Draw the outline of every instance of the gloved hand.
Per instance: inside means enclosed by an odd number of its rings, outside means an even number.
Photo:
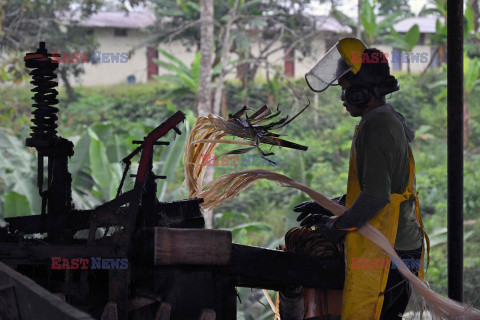
[[[296,220],[298,221],[302,221],[301,226],[308,224],[310,225],[309,221],[313,218],[314,215],[320,215],[330,217],[328,216],[333,216],[333,213],[327,209],[326,209],[316,202],[314,201],[307,201],[301,203],[294,207],[293,211],[296,212],[300,212],[300,213]],[[331,200],[343,206],[345,205],[346,194],[342,196],[333,198]],[[316,223],[310,224],[312,225]]]
[[[330,218],[323,215],[314,215],[312,221],[312,225],[316,225],[317,230],[319,230],[323,237],[327,240],[334,243],[339,243],[349,231],[339,230],[334,227],[334,223],[336,219]],[[303,220],[302,224],[305,222]]]

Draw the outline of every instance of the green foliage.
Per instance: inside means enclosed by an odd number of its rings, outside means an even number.
[[[30,211],[30,206],[27,196],[14,192],[10,192],[4,196],[3,210],[5,213],[5,218],[10,217],[21,216],[30,214],[31,210]]]
[[[403,50],[401,51],[410,52],[416,46],[418,42],[420,37],[420,32],[418,24],[414,24],[407,32],[405,35],[401,35],[392,28],[391,29],[391,36],[384,36],[384,40],[391,45],[395,48]]]
[[[75,2],[76,6],[75,14],[72,14],[72,2],[64,0],[37,1],[11,0],[0,2],[0,48],[3,54],[8,53],[6,63],[11,76],[11,81],[18,83],[26,78],[27,70],[24,65],[23,58],[24,50],[28,48],[31,53],[37,49],[39,41],[45,41],[49,51],[58,51],[66,53],[81,52],[93,52],[98,46],[93,35],[89,33],[89,29],[79,26],[79,18],[87,18],[98,10],[104,1],[100,0],[81,0]],[[70,85],[68,76],[79,77],[84,71],[84,64],[78,63],[60,64],[58,71],[59,76],[67,86],[70,100],[74,98],[74,92]]]
[[[361,22],[364,30],[363,38],[367,46],[371,45],[385,36],[395,23],[399,22],[400,20],[404,19],[405,15],[405,11],[396,11],[388,14],[380,22],[375,11],[377,4],[374,0],[373,4],[370,0],[365,0],[362,2],[361,13]]]
[[[197,52],[190,68],[173,55],[159,48],[159,52],[168,61],[163,61],[159,59],[154,59],[155,63],[160,67],[168,71],[168,73],[154,76],[159,82],[171,88],[163,95],[158,99],[165,100],[171,100],[179,97],[188,96],[192,99],[195,99],[197,95],[199,86],[200,66],[200,51]],[[212,78],[219,74],[221,65],[218,65],[212,69]]]
[[[387,15],[393,12],[403,11],[407,14],[411,14],[410,7],[408,1],[409,0],[379,0],[378,2],[380,3],[379,12],[380,15]]]

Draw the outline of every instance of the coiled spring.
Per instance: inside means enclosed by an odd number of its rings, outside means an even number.
[[[58,103],[57,95],[58,91],[54,89],[58,84],[55,80],[57,76],[54,71],[58,68],[58,63],[52,62],[51,55],[47,51],[45,47],[45,42],[40,42],[40,46],[35,53],[28,53],[24,59],[27,68],[35,68],[30,73],[32,80],[30,83],[36,87],[30,90],[36,94],[31,98],[36,102],[31,106],[35,109],[32,113],[34,117],[32,120],[33,126],[31,126],[32,132],[30,135],[34,138],[53,138],[57,133],[56,129],[58,125],[56,125],[58,108],[52,106]]]

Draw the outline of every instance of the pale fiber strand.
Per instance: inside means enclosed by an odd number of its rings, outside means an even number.
[[[204,198],[204,202],[200,205],[204,208],[211,209],[217,206],[226,200],[234,197],[257,180],[262,179],[266,179],[274,181],[282,186],[293,187],[306,193],[317,203],[339,216],[345,212],[346,208],[337,204],[318,192],[304,185],[299,183],[288,177],[265,169],[249,169],[223,175],[201,188],[200,192],[193,193],[193,196]],[[410,282],[411,287],[422,296],[434,319],[463,319],[467,320],[476,319],[480,319],[480,310],[475,309],[470,305],[463,304],[442,296],[426,286],[419,278],[412,273],[399,257],[386,237],[377,229],[367,222],[366,224],[357,230],[368,239],[376,244],[385,251],[392,261],[396,261],[397,268]]]
[[[187,140],[183,158],[185,179],[181,188],[188,186],[188,197],[190,198],[201,189],[206,166],[201,163],[202,156],[209,155],[213,156],[218,143],[224,143],[241,145],[254,146],[253,142],[249,142],[240,140],[222,140],[225,136],[230,135],[236,130],[227,120],[215,115],[210,115],[203,117],[198,117]],[[242,133],[242,129],[238,132]]]

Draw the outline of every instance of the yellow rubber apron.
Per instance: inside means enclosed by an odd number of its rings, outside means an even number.
[[[383,293],[385,289],[389,272],[391,261],[385,252],[375,244],[359,233],[354,231],[347,234],[345,238],[345,255],[346,261],[345,280],[342,298],[342,307],[341,320],[379,320],[384,299]],[[420,226],[427,245],[427,265],[420,265],[418,276],[423,281],[429,259],[429,240],[424,230],[420,214],[417,194],[413,187],[415,173],[414,160],[409,146],[409,156],[410,170],[408,186],[403,194],[391,194],[389,203],[375,216],[368,222],[384,234],[393,247],[396,237],[401,203],[415,196],[415,214]],[[350,154],[350,159],[347,192],[346,207],[350,208],[360,193],[360,189],[356,164],[356,158],[355,141],[359,126],[357,124]],[[424,245],[422,245],[421,263],[424,259]]]

